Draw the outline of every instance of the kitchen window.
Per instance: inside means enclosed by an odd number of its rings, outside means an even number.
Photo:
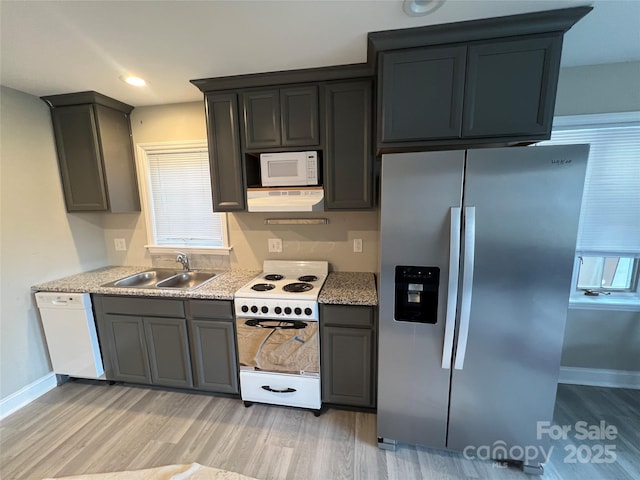
[[[213,212],[207,143],[203,142],[144,144],[137,144],[138,174],[147,229],[148,243],[147,247],[151,253],[173,253],[177,250],[184,250],[192,253],[229,254],[226,214]]]
[[[551,140],[540,144],[565,144],[590,143],[590,150],[580,217],[573,280],[574,287],[570,299],[571,308],[640,310],[640,294],[639,290],[640,260],[640,111],[627,113],[586,115],[555,118]]]

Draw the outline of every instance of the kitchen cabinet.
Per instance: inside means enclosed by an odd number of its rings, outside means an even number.
[[[301,85],[267,89],[249,90],[242,93],[244,145],[246,150],[256,150],[280,147],[316,147],[320,145],[318,98],[318,85]]]
[[[373,207],[373,158],[371,133],[372,127],[372,81],[366,80],[327,83],[323,85],[325,146],[324,153],[324,174],[325,206],[326,210],[365,209]]]
[[[134,162],[129,115],[133,107],[95,92],[82,92],[70,94],[41,97],[50,107],[60,172],[66,207],[68,212],[87,211],[107,211],[116,213],[140,211],[140,207]]]
[[[189,335],[190,339],[192,363],[194,370],[194,388],[201,390],[235,394],[239,393],[237,355],[232,305],[231,301],[205,300],[189,300],[187,304]]]
[[[376,404],[376,396],[377,334],[375,308],[366,306],[322,305],[320,307],[321,337],[321,360],[322,398],[323,403],[356,407],[374,408]]]
[[[113,380],[176,387],[191,388],[193,384],[186,320],[182,301],[178,300],[109,296],[94,296],[93,300],[103,355],[108,357],[111,368],[107,370],[107,378]]]
[[[404,142],[421,143],[427,147],[433,141],[454,144],[494,141],[510,141],[547,138],[550,134],[559,67],[562,38],[561,32],[468,43],[463,45],[427,47],[381,53],[380,83],[382,92],[379,121],[380,147],[402,146]]]
[[[206,93],[205,98],[209,154],[213,207],[215,212],[232,211],[242,211],[246,209],[244,172],[240,144],[238,109],[237,93]]]

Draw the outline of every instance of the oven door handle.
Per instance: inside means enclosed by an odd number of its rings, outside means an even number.
[[[265,386],[261,386],[262,389],[270,392],[277,393],[292,393],[296,392],[296,389],[291,388],[275,389],[267,385],[263,385]]]
[[[250,319],[245,321],[245,325],[252,327],[257,327],[261,328],[282,330],[291,329],[303,329],[307,326],[305,322],[296,320],[290,321],[278,321],[281,323],[278,325],[266,325],[261,322],[274,321],[273,320]],[[282,325],[283,322],[287,325]]]

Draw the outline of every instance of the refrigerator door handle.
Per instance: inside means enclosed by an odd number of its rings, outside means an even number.
[[[454,368],[459,370],[463,369],[464,362],[466,351],[470,318],[470,313],[472,294],[472,286],[474,270],[475,248],[475,207],[465,207],[464,245],[463,266],[463,274],[459,329],[455,359]]]
[[[450,243],[448,291],[444,338],[442,358],[442,369],[451,369],[456,310],[458,290],[460,251],[461,223],[461,207],[452,207],[450,210]]]

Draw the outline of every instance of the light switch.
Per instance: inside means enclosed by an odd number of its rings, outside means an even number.
[[[126,251],[126,240],[123,238],[115,238],[114,240],[115,250],[118,251]]]
[[[268,239],[268,251],[271,253],[281,253],[282,251],[282,240],[278,238],[270,238],[272,239]]]
[[[353,240],[353,251],[356,253],[362,253],[363,249],[363,245],[362,241],[363,240],[358,238]]]

